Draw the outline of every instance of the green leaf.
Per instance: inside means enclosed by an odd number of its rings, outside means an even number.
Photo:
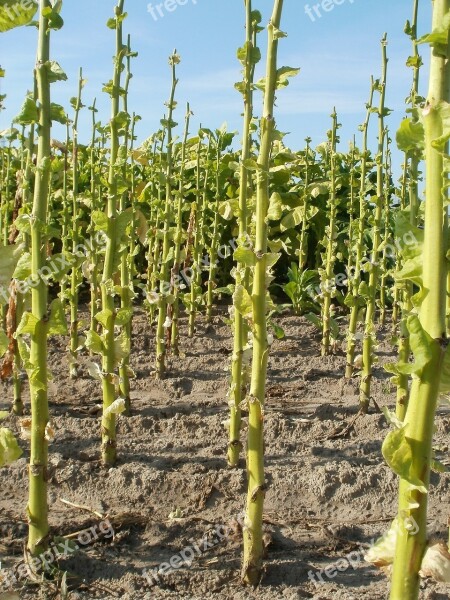
[[[29,24],[33,18],[38,8],[38,3],[33,0],[23,0],[20,2],[17,0],[0,0],[0,32],[4,32],[20,26]]]
[[[58,3],[53,7],[45,7],[42,11],[43,16],[48,19],[48,27],[54,30],[58,30],[62,28],[64,24],[63,20],[59,13],[58,7]]]
[[[233,296],[233,304],[236,309],[243,317],[249,317],[252,313],[253,307],[252,300],[247,290],[242,285],[238,285],[235,289]]]
[[[67,323],[63,305],[60,299],[54,299],[50,306],[49,328],[48,331],[49,335],[66,335],[68,332]]]
[[[406,118],[401,123],[396,135],[397,147],[404,152],[409,152],[412,150],[424,150],[425,146],[425,135],[422,123],[413,121],[411,118]]]
[[[283,205],[280,193],[274,192],[270,198],[267,216],[268,220],[276,221],[280,219],[282,215],[282,207]]]
[[[297,226],[301,224],[304,218],[305,212],[305,206],[299,206],[292,211],[287,214],[281,221],[280,226],[280,230],[284,231],[296,228]]]
[[[3,329],[0,329],[0,357],[3,357],[6,352],[8,349],[10,341]]]
[[[86,335],[85,347],[92,352],[96,354],[103,354],[104,346],[101,338],[95,331],[89,330]]]
[[[237,52],[237,57],[240,62],[245,66],[248,60],[250,64],[255,65],[261,60],[261,52],[259,48],[254,46],[248,42],[246,42],[243,47],[239,48]]]
[[[24,248],[20,245],[15,244],[11,245],[0,247],[0,286],[9,286],[21,254]]]
[[[21,108],[19,115],[13,120],[22,125],[28,125],[37,123],[39,120],[39,114],[38,109],[36,103],[32,97],[27,96],[24,101]]]
[[[31,273],[31,256],[29,252],[25,252],[25,253],[21,255],[18,261],[12,276],[15,279],[22,281],[26,281],[30,277]]]
[[[31,373],[29,376],[29,381],[30,385],[36,390],[47,391],[48,386],[47,382],[43,380],[41,370],[38,366],[31,371]]]
[[[440,384],[440,394],[446,394],[450,393],[450,345],[448,345],[446,349],[442,363],[441,375]]]
[[[46,64],[48,72],[49,83],[53,83],[59,81],[67,81],[68,77],[61,67],[58,62],[54,61],[48,61]]]
[[[50,111],[51,119],[51,120],[62,124],[66,124],[68,120],[67,117],[65,110],[62,106],[54,103],[51,103]]]
[[[283,88],[289,86],[289,78],[295,77],[300,72],[300,68],[293,68],[285,66],[277,69],[277,89]]]
[[[234,260],[240,264],[250,267],[256,266],[256,256],[253,250],[248,248],[240,247],[235,251],[233,256]]]
[[[111,310],[107,309],[106,309],[102,311],[101,311],[96,314],[95,315],[95,319],[106,329],[107,329],[109,320],[112,316],[113,314]]]
[[[425,484],[411,472],[412,470],[413,453],[411,445],[405,434],[405,428],[400,429],[396,429],[390,432],[385,439],[382,448],[382,452],[385,459],[388,464],[394,472],[396,474],[411,484],[415,488],[425,495],[427,491]]]
[[[36,316],[29,312],[25,312],[22,316],[21,320],[17,328],[16,333],[18,336],[28,334],[34,335],[36,330],[37,324],[39,323],[39,319]]]
[[[115,352],[114,356],[117,363],[128,357],[130,353],[130,341],[125,332],[122,332],[114,341],[114,352]]]
[[[118,326],[124,326],[129,323],[133,315],[133,309],[129,308],[123,308],[118,310],[116,317],[115,322]]]
[[[284,338],[285,337],[285,333],[284,329],[280,326],[274,323],[271,323],[271,326],[275,335],[276,338],[279,339],[279,340]]]
[[[266,263],[266,267],[269,268],[273,267],[278,261],[281,257],[281,253],[268,253],[266,254],[265,255]]]
[[[6,466],[11,464],[21,456],[23,452],[19,446],[13,434],[9,429],[5,428],[0,428],[0,467]]]
[[[117,216],[116,227],[116,236],[117,240],[121,240],[125,234],[127,228],[130,224],[133,216],[131,212],[125,211]]]
[[[322,322],[320,318],[321,317],[319,317],[313,313],[309,313],[304,315],[305,318],[319,329],[322,329]]]
[[[243,161],[243,165],[246,170],[251,171],[256,171],[260,169],[260,166],[255,159],[247,159]]]
[[[432,341],[430,337],[423,328],[417,315],[410,315],[407,320],[407,326],[410,336],[410,343],[411,349],[414,355],[415,361],[410,372],[420,375],[423,369],[432,359],[431,345]]]
[[[95,227],[95,231],[101,231],[105,233],[107,233],[108,229],[108,218],[104,211],[93,211],[91,216],[92,220],[94,223]]]
[[[450,12],[447,12],[439,23],[439,26],[433,29],[432,33],[424,35],[418,39],[416,43],[419,44],[428,43],[439,55],[446,56],[448,42],[450,22]]]

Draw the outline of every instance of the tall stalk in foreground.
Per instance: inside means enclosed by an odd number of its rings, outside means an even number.
[[[244,102],[244,117],[240,173],[239,208],[239,242],[242,246],[247,237],[248,223],[248,188],[249,172],[244,164],[251,157],[251,126],[253,115],[253,84],[255,65],[259,62],[261,55],[256,43],[256,37],[261,19],[261,15],[257,12],[252,10],[252,0],[245,0],[246,24],[246,41],[244,47],[238,51],[238,57],[243,67],[243,82],[237,86],[243,94]],[[234,327],[233,350],[231,369],[231,384],[229,394],[230,416],[228,454],[228,463],[230,467],[237,467],[242,446],[240,439],[241,425],[241,404],[245,396],[247,383],[244,370],[244,349],[248,342],[248,328],[243,315],[239,310],[234,310]],[[249,267],[241,262],[237,262],[235,282],[236,287],[242,286],[247,290],[249,283]]]
[[[422,114],[425,138],[426,186],[425,221],[423,255],[423,287],[425,291],[418,317],[414,315],[407,318],[411,344],[415,355],[414,373],[409,402],[402,428],[389,434],[383,446],[384,455],[401,479],[399,493],[398,531],[392,577],[390,600],[417,600],[419,596],[419,574],[427,544],[427,512],[435,412],[440,392],[448,388],[448,372],[450,357],[446,335],[445,310],[447,265],[446,260],[444,205],[444,158],[445,144],[449,137],[447,92],[448,76],[448,26],[445,30],[446,44],[439,36],[440,44],[431,36],[425,36],[424,41],[429,41],[432,47],[428,96]],[[450,0],[435,0],[433,4],[433,31],[444,31],[444,19],[450,8]],[[412,518],[416,524],[414,534],[408,526]],[[394,460],[396,456],[403,457],[403,460]]]
[[[121,122],[119,112],[121,89],[121,76],[126,48],[123,44],[122,28],[124,0],[118,0],[112,25],[116,33],[116,52],[113,79],[107,88],[112,99],[110,130],[111,134],[110,163],[108,181],[108,197],[105,215],[101,217],[107,239],[103,274],[101,285],[102,311],[96,317],[103,327],[103,335],[100,343],[93,340],[93,346],[100,346],[100,352],[102,356],[102,372],[101,376],[103,393],[103,411],[101,428],[102,438],[102,460],[105,465],[114,465],[117,457],[116,428],[116,413],[111,409],[116,399],[116,384],[115,369],[119,358],[117,341],[115,337],[115,323],[116,319],[115,302],[114,277],[118,277],[120,260],[119,251],[119,244],[123,231],[124,216],[128,213],[118,214],[118,204],[120,197],[118,184],[121,176],[121,167],[117,165],[120,145],[119,132]]]
[[[45,227],[47,223],[48,200],[51,160],[51,150],[50,146],[51,136],[50,69],[50,32],[48,15],[52,13],[52,8],[49,0],[41,0],[40,4],[38,49],[36,67],[38,111],[39,117],[37,165],[32,213],[30,222],[31,232],[31,275],[37,284],[31,288],[31,314],[27,319],[35,324],[30,327],[30,361],[32,374],[30,378],[31,426],[28,515],[29,529],[27,548],[32,556],[37,556],[47,548],[49,534],[47,493],[48,467],[48,447],[47,426],[49,422],[47,352],[48,322],[47,305],[48,291],[46,283],[40,274],[46,262],[46,250]]]
[[[280,24],[283,5],[283,0],[275,0],[272,16],[268,26],[268,43],[263,113],[260,123],[261,141],[258,161],[256,203],[256,235],[254,252],[250,251],[254,269],[254,273],[251,303],[253,326],[253,355],[251,385],[248,401],[249,418],[248,423],[248,449],[247,460],[248,490],[245,519],[243,531],[244,549],[242,572],[243,582],[253,586],[257,585],[261,579],[264,553],[262,529],[263,508],[265,492],[263,427],[266,380],[269,346],[267,326],[267,300],[268,286],[271,280],[270,269],[278,257],[268,254],[268,232],[267,217],[269,201],[269,172],[271,151],[275,135],[274,107],[276,89],[283,83],[287,83],[285,78],[298,72],[287,68],[277,69],[278,39],[284,35],[280,30]]]
[[[411,108],[412,120],[416,127],[418,122],[419,79],[422,60],[418,51],[417,40],[417,29],[419,0],[414,0],[412,22],[407,24],[406,31],[412,42],[412,54],[406,63],[413,68],[413,79],[409,102]],[[422,150],[409,145],[405,150],[405,185],[407,175],[409,206],[409,219],[412,228],[417,227],[419,202],[418,191],[419,167]],[[399,327],[399,334],[398,351],[399,361],[405,363],[409,361],[411,349],[407,324],[407,319],[413,307],[412,301],[413,291],[413,282],[407,282],[400,291],[401,303],[401,317]],[[409,397],[408,373],[398,373],[397,378],[397,403],[396,414],[402,422],[405,416]],[[397,266],[401,267],[401,263]]]
[[[380,258],[381,230],[384,188],[384,153],[386,133],[384,124],[387,64],[387,39],[385,35],[381,41],[382,55],[382,74],[378,86],[380,97],[378,111],[378,150],[376,158],[377,172],[377,186],[375,198],[375,206],[372,231],[372,252],[370,264],[369,279],[363,345],[363,364],[360,387],[360,408],[365,414],[368,410],[370,402],[371,383],[373,374],[374,350],[376,336],[374,328],[377,289],[380,269],[379,264]]]

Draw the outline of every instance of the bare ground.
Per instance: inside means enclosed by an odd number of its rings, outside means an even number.
[[[61,536],[91,529],[92,541],[59,565],[67,571],[70,600],[93,598],[131,600],[172,598],[181,600],[258,598],[262,600],[311,598],[318,600],[386,599],[388,592],[387,576],[362,561],[364,547],[385,531],[396,512],[397,479],[381,457],[381,444],[388,430],[384,416],[374,409],[368,416],[358,416],[358,377],[348,383],[342,378],[346,358],[340,348],[333,357],[320,358],[317,331],[302,318],[289,315],[279,318],[287,337],[273,342],[265,413],[267,484],[264,520],[268,545],[265,576],[257,591],[242,587],[239,581],[241,553],[238,519],[245,502],[246,472],[226,468],[226,435],[228,372],[231,351],[229,329],[218,316],[210,328],[200,318],[195,339],[182,338],[183,357],[169,359],[169,375],[159,383],[152,378],[154,334],[144,313],[139,311],[134,323],[132,365],[137,377],[133,382],[133,416],[119,418],[118,433],[119,463],[115,469],[106,469],[99,464],[99,426],[100,384],[88,376],[83,355],[80,378],[70,381],[65,343],[60,339],[50,340],[50,364],[55,379],[50,407],[58,433],[50,448],[51,475],[49,489],[51,531]],[[27,468],[28,442],[21,440],[24,456],[11,467],[1,469],[0,514],[0,554],[2,567],[11,570],[21,562],[26,534]],[[433,474],[429,518],[430,533],[446,541],[449,510],[449,474]],[[196,544],[192,564],[162,575],[153,586],[142,575]],[[61,598],[58,580],[35,585],[22,581],[15,586],[16,598]],[[383,369],[377,366],[372,394],[380,407],[395,405],[395,394]],[[435,441],[442,461],[447,456],[450,412],[440,408]],[[443,600],[450,597],[450,586],[423,581],[421,599]],[[387,329],[380,332],[380,364],[392,359]],[[8,409],[11,396],[10,384],[2,384],[0,409]],[[99,523],[108,516],[115,535],[103,524],[105,536],[98,533]],[[62,503],[61,499],[96,510],[99,515]],[[4,424],[19,432],[19,420],[12,416]],[[226,526],[226,535],[213,531],[216,525]],[[168,518],[176,508],[181,519]],[[342,570],[331,569],[338,563]]]

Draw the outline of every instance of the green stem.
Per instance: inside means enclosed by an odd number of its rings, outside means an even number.
[[[181,247],[183,232],[182,212],[183,208],[185,179],[186,146],[189,133],[189,124],[192,113],[190,109],[189,103],[187,103],[185,119],[185,125],[181,151],[177,211],[175,240],[174,262],[171,275],[171,288],[174,296],[172,322],[171,337],[172,351],[175,356],[179,356],[179,323],[180,305],[179,294],[180,288],[179,275],[181,264]]]
[[[369,154],[368,153],[368,132],[373,103],[373,99],[375,88],[373,77],[371,77],[371,84],[369,100],[366,106],[366,118],[361,128],[363,136],[361,155],[360,188],[359,195],[359,209],[358,232],[355,250],[355,259],[354,272],[348,273],[352,298],[351,299],[351,312],[349,322],[349,327],[347,337],[347,348],[345,377],[349,379],[353,376],[356,347],[356,335],[359,316],[361,309],[361,304],[359,291],[361,282],[361,271],[364,249],[364,237],[366,229],[366,181],[368,169]]]
[[[265,394],[269,348],[266,316],[267,310],[267,262],[268,228],[266,221],[269,201],[269,166],[275,128],[274,114],[275,96],[277,85],[277,75],[278,31],[280,27],[283,0],[275,0],[272,17],[268,26],[268,42],[263,115],[261,119],[261,143],[258,161],[260,169],[257,173],[256,208],[256,233],[255,246],[256,264],[254,274],[252,294],[253,334],[253,354],[251,386],[248,402],[249,408],[247,458],[248,489],[244,527],[244,549],[242,573],[242,579],[244,583],[254,586],[258,585],[262,575],[264,546],[263,548],[262,522],[265,491],[263,431]]]
[[[155,370],[156,378],[161,379],[164,375],[165,371],[166,343],[166,333],[167,325],[166,321],[168,314],[167,310],[168,306],[167,298],[170,287],[169,280],[170,266],[168,260],[171,243],[170,229],[172,221],[172,206],[173,202],[172,193],[172,176],[173,166],[172,162],[173,150],[173,144],[172,133],[174,124],[172,119],[175,107],[175,94],[178,81],[176,77],[176,66],[180,61],[175,49],[169,60],[172,72],[172,84],[170,97],[168,105],[167,130],[167,139],[166,192],[163,221],[164,222],[162,256],[159,277],[160,284],[159,289],[158,319],[157,323],[156,344],[156,361]]]
[[[377,184],[372,232],[372,252],[370,264],[367,304],[366,308],[365,327],[363,343],[363,364],[360,387],[360,407],[363,413],[367,413],[370,403],[371,383],[373,375],[374,349],[376,336],[374,329],[376,306],[376,299],[380,268],[379,263],[381,258],[379,250],[381,242],[381,228],[382,214],[384,202],[383,198],[384,192],[384,178],[383,159],[386,134],[384,123],[387,63],[387,39],[386,34],[381,41],[382,55],[382,74],[379,84],[380,97],[378,111],[378,150],[376,158],[377,170]]]
[[[79,113],[82,107],[81,98],[83,83],[82,69],[80,67],[78,85],[78,94],[76,100],[75,113],[72,130],[73,143],[72,162],[72,246],[74,258],[80,239],[80,218],[78,204],[79,178],[78,143],[78,125]],[[72,269],[71,278],[70,305],[70,378],[76,378],[78,374],[78,353],[77,349],[79,345],[78,336],[78,318],[79,288],[83,280],[81,269],[77,265]]]
[[[116,229],[119,197],[117,181],[119,174],[116,164],[119,150],[119,127],[116,118],[119,112],[121,75],[123,64],[124,49],[122,39],[122,20],[124,0],[119,0],[115,9],[116,25],[116,52],[112,90],[112,100],[110,130],[111,134],[110,164],[108,182],[108,197],[106,211],[108,222],[108,226],[104,267],[101,284],[102,312],[107,316],[104,325],[102,363],[103,412],[101,428],[102,436],[102,463],[111,467],[115,464],[117,457],[116,426],[116,414],[106,412],[116,399],[116,390],[114,373],[116,364],[115,339],[115,305],[114,296],[111,285],[117,272],[116,263],[116,257],[118,250]]]
[[[446,80],[447,76],[446,56],[441,55],[438,49],[432,49],[429,90],[426,105],[422,112],[425,136],[426,188],[425,219],[423,257],[423,287],[427,291],[420,308],[419,316],[421,325],[429,337],[427,342],[430,358],[420,374],[414,379],[404,423],[406,436],[412,452],[411,476],[422,481],[428,491],[429,485],[435,413],[439,395],[440,377],[445,349],[446,328],[445,323],[445,296],[447,268],[445,264],[444,227],[444,165],[442,152],[433,146],[433,142],[442,136],[444,131],[440,110],[442,102],[446,100]],[[400,523],[394,560],[390,600],[417,600],[419,596],[419,572],[427,541],[427,520],[428,494],[417,490],[411,491],[411,485],[401,477],[399,495],[399,519]],[[433,7],[433,30],[442,26],[443,20],[449,9],[449,0],[435,0]],[[417,532],[414,536],[404,525],[405,514],[415,520]]]
[[[31,275],[38,284],[32,287],[31,297],[32,313],[36,320],[36,325],[31,335],[30,360],[33,376],[30,380],[31,426],[28,515],[29,529],[27,548],[32,556],[37,556],[47,549],[49,534],[47,489],[48,471],[48,442],[46,438],[46,428],[49,421],[48,396],[47,346],[48,328],[47,284],[39,275],[46,262],[46,239],[43,230],[47,221],[51,147],[50,149],[51,129],[50,88],[48,63],[50,59],[50,34],[48,19],[43,16],[43,10],[50,7],[50,0],[40,0],[39,36],[36,71],[39,107],[38,148],[34,195],[31,223]]]

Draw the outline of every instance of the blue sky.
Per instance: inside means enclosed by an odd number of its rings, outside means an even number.
[[[341,143],[344,150],[363,119],[371,74],[378,76],[380,71],[380,40],[384,32],[389,33],[387,105],[395,111],[389,121],[393,133],[403,116],[404,100],[410,90],[411,72],[405,65],[410,49],[410,42],[403,32],[404,23],[411,17],[412,0],[342,0],[328,12],[320,8],[321,17],[313,21],[306,14],[304,0],[285,0],[282,27],[289,37],[280,41],[279,64],[302,68],[288,88],[279,92],[276,116],[279,129],[290,133],[285,142],[295,149],[302,147],[306,136],[312,136],[314,145],[322,142],[330,125],[330,113],[335,105],[342,125]],[[133,78],[130,89],[129,110],[143,116],[137,133],[142,141],[158,128],[169,93],[170,73],[167,58],[175,47],[180,55],[177,121],[182,124],[185,104],[188,100],[195,115],[192,123],[192,133],[201,124],[216,129],[226,120],[230,130],[241,129],[242,98],[232,87],[240,78],[240,66],[236,58],[236,50],[244,40],[244,0],[186,0],[171,13],[163,7],[163,16],[152,17],[146,0],[126,0],[127,19],[124,26],[124,33],[131,33],[133,50],[139,52],[139,57],[133,61]],[[65,0],[63,9],[64,29],[52,34],[52,58],[60,63],[68,75],[68,82],[52,84],[53,100],[69,108],[69,98],[76,94],[78,69],[81,65],[88,82],[83,92],[84,103],[89,105],[96,96],[101,120],[105,123],[109,116],[109,97],[101,92],[102,84],[111,79],[114,33],[105,26],[113,11],[114,0]],[[8,128],[30,86],[36,46],[36,29],[20,28],[0,35],[0,64],[6,71],[6,79],[0,80],[2,93],[7,93],[6,110],[0,113],[0,129]],[[87,142],[90,136],[90,113],[84,109],[80,122],[80,138]],[[430,3],[425,2],[421,8],[419,34],[429,31]],[[272,0],[254,0],[254,8],[261,10],[266,24],[272,8]],[[63,130],[56,126],[52,137],[64,138]],[[375,121],[371,137],[371,147],[376,148]],[[266,45],[266,31],[259,37],[262,50]],[[259,112],[262,99],[257,96],[254,109]],[[425,62],[428,62],[428,49],[422,46]],[[422,92],[426,82],[423,75]]]

